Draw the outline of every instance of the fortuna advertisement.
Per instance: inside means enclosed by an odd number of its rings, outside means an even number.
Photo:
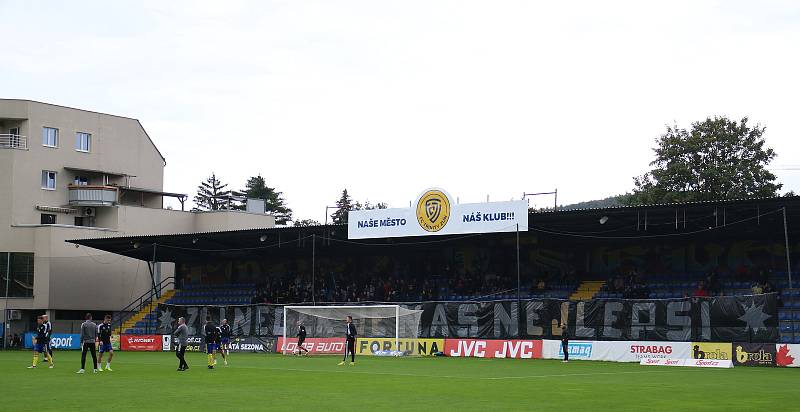
[[[356,354],[361,355],[373,355],[378,354],[383,351],[401,351],[407,356],[411,355],[416,356],[431,356],[438,352],[443,352],[445,349],[445,339],[399,339],[397,343],[399,343],[399,349],[396,348],[395,339],[391,338],[357,338],[356,345]]]
[[[348,211],[348,239],[357,239],[458,234],[528,231],[528,206],[525,200],[516,201],[458,204],[445,190],[433,188],[422,193],[412,207],[387,209]]]

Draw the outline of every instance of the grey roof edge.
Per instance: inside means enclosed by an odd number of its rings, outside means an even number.
[[[640,209],[645,208],[692,206],[715,204],[727,204],[742,203],[764,201],[775,201],[779,200],[796,201],[800,200],[800,196],[776,196],[772,197],[764,197],[744,198],[717,200],[712,200],[668,203],[629,205],[590,208],[575,208],[552,210],[552,209],[540,211],[531,211],[530,214],[544,214],[568,212],[591,211],[618,210]]]

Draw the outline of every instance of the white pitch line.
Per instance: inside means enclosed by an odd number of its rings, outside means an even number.
[[[664,372],[654,371],[656,370],[651,370],[649,371],[639,371],[605,372],[583,373],[560,374],[540,375],[512,376],[498,377],[485,377],[480,379],[492,380],[513,379],[543,378],[562,377],[585,376],[610,375],[635,374],[662,373]]]
[[[340,370],[313,369],[291,368],[265,367],[242,365],[232,365],[229,367],[223,367],[223,369],[252,369],[277,371],[319,373],[377,375],[428,378],[437,379],[437,378],[479,380],[501,380],[555,378],[564,377],[587,376],[621,375],[628,374],[640,374],[663,373],[667,370],[661,371],[652,370],[644,371],[597,372],[536,375],[504,376],[498,377],[469,377],[461,375],[431,375],[408,373],[382,372],[353,370],[351,366],[345,366]],[[143,362],[135,362],[135,364],[142,365],[164,365],[163,363]]]

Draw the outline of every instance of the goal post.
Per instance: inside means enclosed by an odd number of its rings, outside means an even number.
[[[416,355],[416,342],[419,336],[419,325],[422,311],[406,308],[399,305],[322,305],[320,306],[284,306],[283,315],[283,336],[281,350],[283,354],[290,352],[290,342],[296,343],[295,337],[300,323],[306,328],[308,346],[321,342],[344,342],[346,327],[345,317],[351,316],[358,332],[357,339],[370,339],[374,342],[394,343],[388,351],[383,347],[379,348],[382,355],[387,351],[395,355]],[[317,351],[317,353],[337,353],[340,351]]]

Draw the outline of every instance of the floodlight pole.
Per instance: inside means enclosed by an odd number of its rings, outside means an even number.
[[[316,235],[312,233],[312,303],[315,307],[316,305],[315,286],[315,239]]]
[[[6,281],[5,301],[4,308],[4,315],[3,319],[4,323],[3,334],[3,349],[5,350],[7,346],[7,336],[9,336],[8,330],[10,325],[9,318],[8,308],[8,304],[10,281],[11,252],[9,251],[7,254]]]
[[[326,224],[327,226],[329,214],[328,216],[328,210],[333,209],[338,209],[341,207],[337,206],[326,206],[325,219],[325,226]]]
[[[160,298],[159,293],[156,286],[155,279],[155,275],[156,251],[157,247],[156,243],[153,243],[153,248],[152,261],[148,263],[148,268],[150,273],[152,286],[156,299]]]
[[[788,233],[787,216],[786,208],[784,205],[783,210],[783,220],[785,243],[786,253],[787,271],[789,284],[789,288],[792,289],[793,287],[792,275],[790,254],[790,250]]]
[[[520,269],[520,252],[519,229],[519,222],[516,225],[516,260],[517,282],[517,301],[518,305],[517,312],[518,319],[519,319],[521,308],[521,292]]]

